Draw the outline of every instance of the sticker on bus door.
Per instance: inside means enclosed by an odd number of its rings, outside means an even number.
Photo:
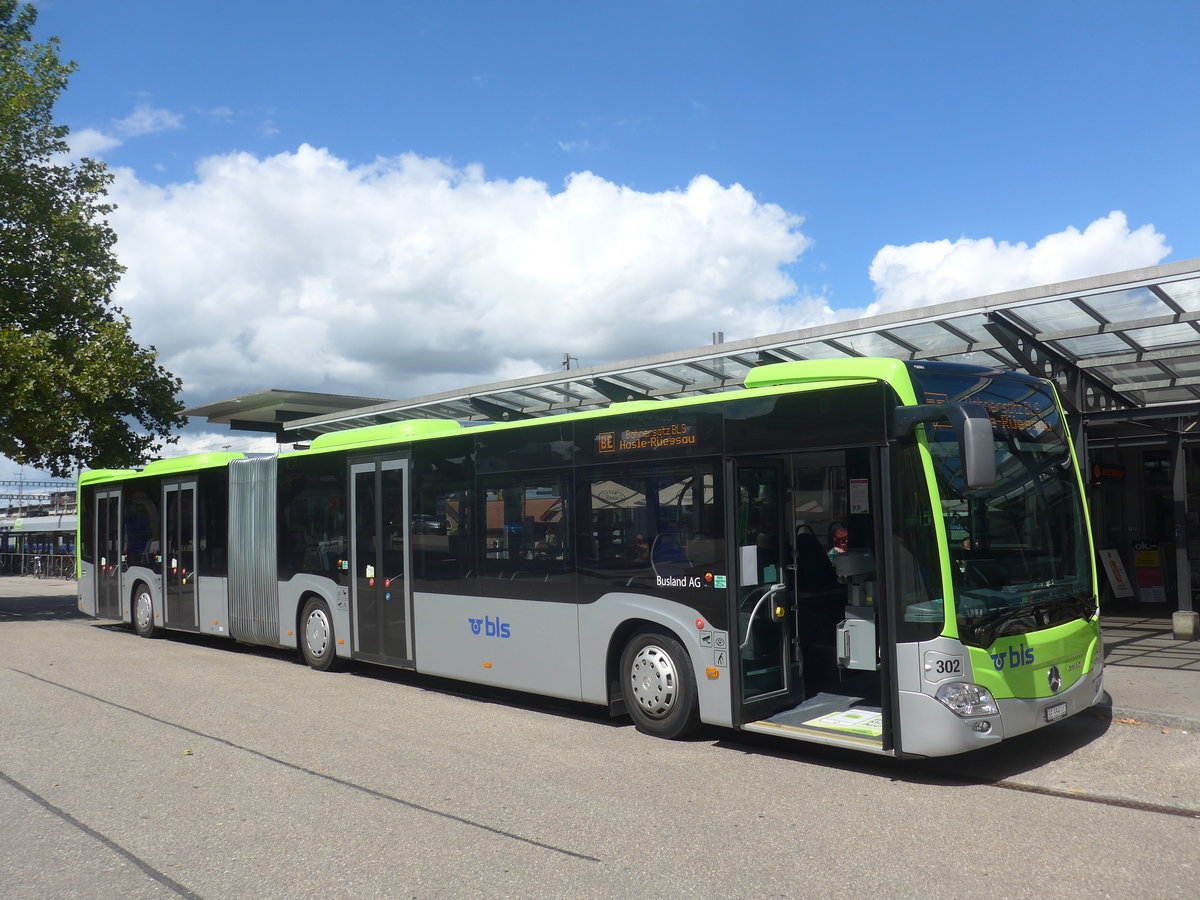
[[[864,514],[869,513],[869,480],[865,478],[849,479],[849,513],[854,514]]]

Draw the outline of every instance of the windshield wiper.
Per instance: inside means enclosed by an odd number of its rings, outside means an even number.
[[[983,613],[978,619],[969,623],[979,647],[989,647],[996,638],[1011,634],[1026,633],[1059,624],[1071,618],[1089,619],[1095,612],[1095,605],[1086,594],[1076,593],[1069,596],[1029,602],[1021,605]],[[1019,627],[1009,627],[1020,620],[1024,620]],[[1060,615],[1064,611],[1070,611],[1071,616]]]
[[[1029,603],[1013,607],[985,613],[977,620],[971,623],[978,646],[985,647],[990,646],[996,638],[1007,634],[1038,630],[1036,611],[1043,603]],[[1017,629],[1007,629],[1001,633],[1001,626],[1007,625],[1017,620],[1028,618],[1028,626]]]

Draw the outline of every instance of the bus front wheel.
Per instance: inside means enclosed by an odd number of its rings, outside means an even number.
[[[311,668],[321,671],[327,671],[334,667],[336,659],[334,635],[334,629],[328,606],[323,600],[314,597],[309,599],[302,612],[300,623],[299,643],[305,660]]]
[[[147,638],[157,637],[158,629],[155,623],[155,617],[153,597],[148,587],[144,584],[139,583],[135,589],[133,599],[133,613],[132,617],[135,630],[138,635]]]
[[[689,655],[679,642],[666,634],[646,632],[634,635],[622,654],[621,673],[625,706],[638,730],[654,736],[671,739],[687,736],[700,725],[696,682]]]

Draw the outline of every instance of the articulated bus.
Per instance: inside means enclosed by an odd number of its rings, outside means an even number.
[[[937,756],[985,747],[1078,713],[1101,698],[1102,675],[1095,565],[1080,473],[1054,387],[1031,377],[974,366],[865,359],[783,362],[751,370],[742,389],[675,400],[617,402],[604,409],[508,422],[412,420],[323,434],[306,448],[258,458],[227,453],[152,462],[139,471],[86,471],[80,479],[80,609],[89,615],[123,620],[144,637],[171,630],[227,636],[246,643],[297,649],[316,670],[354,659],[442,677],[606,706],[649,734],[674,739],[704,723],[895,756]]]

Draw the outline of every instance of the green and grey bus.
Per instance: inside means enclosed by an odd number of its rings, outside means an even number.
[[[84,472],[80,479],[80,609],[92,616],[124,620],[144,637],[171,630],[226,636],[242,642],[296,649],[318,670],[351,660],[606,706],[652,736],[681,737],[705,723],[896,756],[942,756],[987,746],[1081,712],[1102,696],[1102,667],[1094,558],[1079,469],[1054,387],[1032,377],[969,365],[849,359],[769,364],[750,371],[742,389],[675,400],[614,403],[607,408],[510,422],[411,420],[322,434],[304,449],[257,457],[223,453],[155,461],[140,470]]]

